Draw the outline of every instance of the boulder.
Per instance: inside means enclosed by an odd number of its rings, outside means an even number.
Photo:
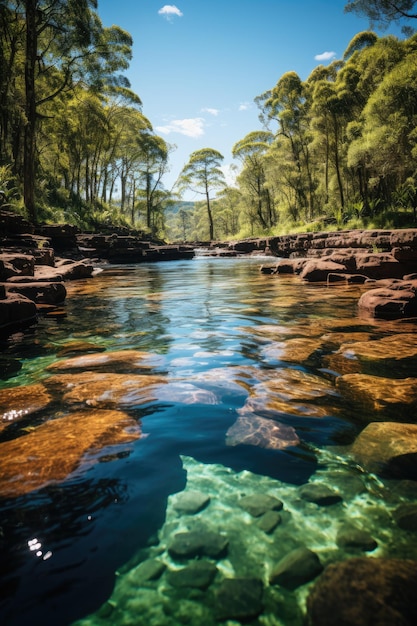
[[[229,543],[227,537],[208,528],[201,526],[195,529],[178,533],[174,535],[168,546],[168,551],[171,557],[175,559],[192,559],[198,557],[205,556],[216,559],[226,555],[228,544]]]
[[[267,494],[252,494],[240,498],[238,504],[242,508],[254,517],[259,517],[270,511],[281,511],[283,507],[282,501],[275,497]]]
[[[150,581],[158,580],[165,570],[166,566],[163,562],[158,559],[151,558],[146,560],[142,562],[134,568],[132,572],[132,576],[137,584],[140,585]]]
[[[403,376],[412,377],[417,374],[417,333],[399,333],[378,339],[342,344],[338,351],[325,357],[323,361],[326,366],[342,374],[349,373],[360,373],[392,377],[392,371],[399,377]]]
[[[328,565],[310,592],[307,601],[307,626],[392,626],[412,626],[417,623],[417,562],[412,560],[382,559],[360,557]]]
[[[417,425],[406,423],[382,422],[371,422],[359,435],[350,449],[351,456],[368,471],[386,477],[398,479],[417,480]]]
[[[165,377],[155,375],[123,374],[106,373],[90,371],[85,371],[80,373],[68,374],[58,374],[45,379],[44,384],[52,394],[62,394],[61,401],[70,405],[83,405],[111,409],[119,407],[137,406],[156,400],[158,396],[157,392],[158,388],[166,383]]]
[[[116,351],[105,351],[105,348],[96,347],[93,354],[92,349],[88,350],[89,354],[78,355],[67,359],[58,361],[51,364],[45,369],[55,372],[83,372],[87,370],[93,370],[96,372],[116,372],[119,374],[152,369],[156,365],[160,363],[159,357],[147,352],[131,349]]]
[[[180,513],[192,515],[201,511],[207,507],[210,501],[210,496],[199,491],[195,490],[186,490],[174,496],[173,505],[174,509]]]
[[[250,412],[247,414],[240,415],[231,427],[226,431],[226,443],[228,446],[245,445],[250,445],[268,449],[280,450],[288,447],[297,446],[300,442],[298,435],[293,427],[278,422],[271,419],[260,417]]]
[[[49,483],[62,481],[79,466],[86,452],[93,450],[97,451],[107,446],[131,442],[140,437],[140,430],[137,421],[122,411],[90,410],[75,412],[65,416],[45,422],[27,434],[16,439],[0,443],[0,454],[2,466],[0,477],[0,496],[14,498],[38,489]]]
[[[313,552],[305,547],[301,547],[292,551],[279,561],[272,571],[269,579],[271,584],[277,584],[288,589],[293,590],[309,582],[318,576],[322,572],[323,568],[317,555]]]
[[[244,578],[226,578],[215,591],[214,600],[216,617],[221,621],[226,620],[236,620],[240,622],[244,622],[256,618],[263,610],[263,585],[260,580],[252,578],[248,579]]]
[[[274,510],[269,510],[259,517],[257,521],[257,527],[261,530],[267,534],[269,534],[273,532],[277,526],[281,524],[282,520],[281,514]]]
[[[336,542],[339,547],[348,550],[358,550],[366,552],[375,550],[378,544],[369,532],[360,528],[349,522],[344,522],[339,528],[337,532]]]
[[[329,274],[332,273],[346,273],[347,269],[345,265],[329,260],[313,260],[306,262],[300,274],[301,278],[309,282],[326,282]]]
[[[23,295],[37,304],[49,304],[51,305],[60,304],[65,301],[66,295],[66,288],[62,282],[18,282],[14,283],[4,283],[5,291],[10,294],[15,293]]]
[[[10,424],[20,420],[47,407],[53,399],[42,384],[37,383],[23,386],[11,387],[0,390],[0,431],[5,428]]]
[[[397,525],[402,529],[408,531],[417,531],[417,504],[411,503],[402,503],[393,513],[393,517]]]
[[[374,279],[387,278],[401,278],[405,272],[404,266],[395,259],[391,253],[366,253],[356,255],[356,272],[367,276]]]
[[[0,300],[0,328],[14,328],[37,320],[37,308],[35,302],[20,294],[16,293],[14,294],[10,294],[5,298]]]
[[[377,413],[388,416],[399,421],[409,418],[410,413],[417,414],[417,378],[394,379],[357,373],[342,375],[336,379],[336,388],[356,406],[362,409],[361,415],[368,413]]]
[[[217,572],[217,568],[215,564],[206,560],[199,560],[191,562],[187,567],[175,570],[171,570],[167,572],[167,581],[174,587],[184,587],[200,589],[207,589],[213,581]]]
[[[316,504],[320,506],[326,506],[336,504],[342,501],[342,497],[335,491],[326,485],[319,483],[308,483],[300,488],[299,492],[302,499]]]
[[[360,313],[364,316],[368,316],[373,318],[390,319],[408,318],[417,316],[417,281],[404,282],[399,289],[399,285],[388,288],[378,288],[367,291],[360,298],[358,305]]]
[[[4,279],[16,274],[24,276],[33,276],[34,272],[35,262],[34,256],[27,254],[23,254],[12,252],[0,254],[0,278]]]

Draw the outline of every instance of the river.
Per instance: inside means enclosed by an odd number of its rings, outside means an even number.
[[[13,446],[30,436],[27,468],[24,462],[15,483],[16,495],[6,492],[0,502],[2,598],[0,620],[9,626],[120,625],[166,626],[221,623],[224,616],[212,610],[213,589],[225,578],[257,578],[271,591],[259,622],[249,613],[242,621],[274,625],[301,626],[308,584],[289,591],[267,582],[274,565],[291,549],[306,546],[317,554],[323,564],[351,557],[353,553],[336,541],[339,524],[352,519],[376,541],[371,556],[417,557],[413,536],[395,527],[388,513],[401,502],[414,500],[416,491],[411,480],[399,488],[399,482],[369,473],[352,460],[347,451],[364,424],[351,404],[335,389],[336,366],[322,360],[350,336],[359,340],[385,337],[394,333],[392,324],[358,320],[357,303],[363,287],[303,284],[296,276],[269,276],[258,271],[265,258],[196,258],[192,260],[131,266],[106,266],[95,278],[67,284],[68,296],[63,311],[40,318],[38,324],[3,341],[3,354],[22,363],[21,371],[1,383],[1,388],[45,384],[52,401],[0,432],[0,456]],[[226,539],[228,547],[216,556],[200,546],[197,555],[217,565],[215,582],[190,588],[168,578],[195,557],[176,558],[171,544],[175,534],[205,527]],[[259,523],[260,518],[242,507],[241,498],[259,493],[277,497],[284,507],[266,531]],[[109,410],[123,414],[123,437],[118,430],[115,443],[100,431],[90,447],[84,417],[110,417]],[[301,498],[301,488],[309,482],[324,484],[342,496],[328,507]],[[54,467],[44,484],[31,483],[31,464],[37,457]],[[189,492],[195,498],[207,496],[192,512],[179,506],[178,496]],[[162,570],[147,578],[139,565],[159,561]],[[70,361],[84,355],[91,357],[91,364],[72,369]],[[97,389],[96,371],[108,376],[108,390]],[[36,436],[49,421],[56,427],[48,439]],[[74,452],[68,475],[58,465]],[[103,366],[98,359],[109,353],[120,356]],[[132,384],[141,376],[141,393]]]

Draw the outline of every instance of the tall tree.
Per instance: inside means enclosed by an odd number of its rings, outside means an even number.
[[[212,190],[221,188],[225,186],[225,180],[224,175],[221,169],[221,163],[224,158],[221,153],[211,148],[203,148],[192,153],[187,164],[184,167],[178,179],[178,185],[179,189],[188,189],[205,196],[207,215],[209,226],[209,236],[210,240],[214,240],[214,224],[210,194]]]
[[[264,158],[265,153],[267,153],[274,138],[273,134],[268,131],[255,131],[250,133],[243,139],[239,141],[233,146],[232,151],[233,156],[241,161],[243,166],[243,170],[240,179],[245,186],[256,207],[256,212],[259,223],[264,230],[270,228],[275,224],[276,218],[272,198],[266,183],[266,176]]]
[[[388,27],[390,23],[402,20],[413,20],[417,18],[416,0],[349,0],[345,7],[345,12],[353,12],[359,15],[369,17],[371,27],[377,26],[384,29]],[[406,33],[411,34],[407,25],[404,29]]]
[[[111,88],[129,85],[125,79],[117,76],[116,72],[127,68],[131,53],[132,40],[130,36],[118,27],[104,28],[96,12],[97,0],[5,0],[9,10],[17,14],[24,25],[23,32],[24,60],[24,106],[25,120],[23,170],[24,201],[29,215],[33,221],[37,222],[37,212],[35,194],[35,181],[37,165],[37,153],[36,144],[39,120],[43,114],[42,107],[68,89],[72,89],[76,83],[80,82],[93,88],[102,89],[104,84]]]

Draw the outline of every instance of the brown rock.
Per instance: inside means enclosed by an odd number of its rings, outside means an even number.
[[[413,317],[417,315],[417,289],[413,288],[410,283],[404,283],[403,288],[381,288],[373,289],[362,294],[358,304],[360,313],[372,317],[386,319],[396,319],[400,318]]]
[[[66,295],[66,288],[62,282],[17,282],[15,283],[3,283],[7,294],[17,293],[23,295],[37,304],[60,304],[65,301]]]
[[[0,444],[1,471],[0,476],[0,497],[17,497],[42,487],[51,482],[62,481],[79,466],[85,453],[93,449],[98,450],[110,445],[130,442],[140,437],[140,430],[136,421],[122,411],[88,410],[69,414],[65,417],[48,421],[26,435]]]
[[[389,559],[381,559],[361,557],[329,565],[315,584],[307,599],[307,626],[394,626],[413,626],[417,621],[417,597],[415,592],[417,584],[417,562],[409,560]]]
[[[45,408],[50,403],[52,399],[50,395],[42,384],[32,384],[30,385],[7,388],[0,390],[0,431],[7,427],[8,425]]]
[[[405,272],[403,265],[394,258],[391,253],[368,253],[356,255],[356,271],[369,277],[375,279],[391,277],[394,278],[401,278]]]
[[[0,328],[10,327],[11,328],[36,320],[37,314],[36,304],[24,296],[19,294],[9,294],[6,299],[0,299]]]
[[[405,417],[406,411],[408,420],[411,413],[417,415],[417,378],[395,379],[362,374],[356,374],[347,374],[336,379],[336,386],[341,393],[349,398],[354,404],[358,406],[366,412],[377,413],[383,413],[399,420]]]
[[[130,406],[139,405],[156,400],[158,396],[158,387],[166,383],[166,379],[161,376],[126,374],[103,373],[88,371],[76,374],[59,374],[46,379],[43,384],[53,393],[62,394],[62,401],[71,405],[80,404],[102,408],[114,408],[120,406]]]
[[[135,370],[149,370],[159,363],[159,358],[155,355],[146,352],[135,350],[107,351],[103,352],[99,348],[95,350],[96,354],[86,354],[53,363],[47,367],[47,370],[63,372],[91,370],[105,372],[129,373]]]
[[[323,282],[327,281],[328,275],[331,273],[345,273],[347,269],[345,265],[328,260],[311,260],[305,264],[300,274],[301,278],[309,282]]]
[[[414,376],[417,371],[417,333],[402,333],[371,341],[343,344],[336,353],[330,355],[324,360],[327,366],[343,374],[361,372],[367,374],[386,376],[391,377],[393,370],[399,376]]]
[[[406,423],[382,422],[372,422],[361,432],[351,447],[350,453],[367,471],[394,478],[417,480],[417,425]]]

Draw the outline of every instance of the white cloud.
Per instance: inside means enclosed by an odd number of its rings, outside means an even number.
[[[160,10],[159,8],[158,14],[163,15],[166,19],[170,20],[172,17],[177,16],[182,18],[183,14],[179,8],[178,8],[174,5],[164,5]]]
[[[210,115],[217,116],[218,115],[220,111],[218,109],[212,108],[207,108],[209,107],[201,109],[202,113],[203,112],[209,113]]]
[[[332,59],[336,57],[336,53],[333,51],[326,51],[322,53],[314,56],[315,60],[322,61],[327,61]]]
[[[160,133],[168,135],[172,133],[177,133],[193,138],[199,138],[205,134],[204,130],[205,122],[204,118],[187,118],[189,119],[174,120],[163,126],[157,126],[156,129]]]
[[[250,109],[252,105],[250,102],[244,102],[239,105],[239,111],[245,111]]]

